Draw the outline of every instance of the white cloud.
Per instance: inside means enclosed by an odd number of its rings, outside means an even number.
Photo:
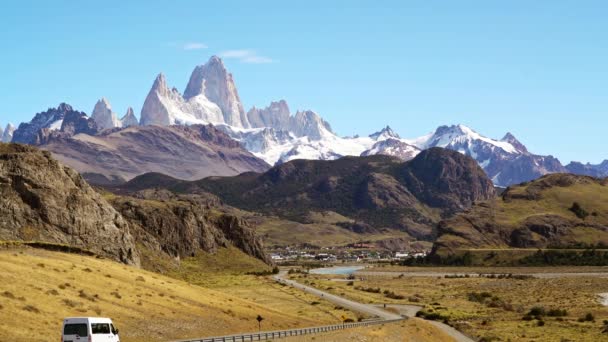
[[[205,49],[209,47],[205,44],[198,42],[191,42],[183,45],[183,49],[186,50],[196,50]]]
[[[242,50],[229,50],[221,52],[219,56],[225,59],[236,59],[244,63],[259,64],[272,63],[276,61],[268,57],[259,55],[253,50],[248,50],[244,49]]]

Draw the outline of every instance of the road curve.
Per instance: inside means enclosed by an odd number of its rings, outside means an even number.
[[[401,314],[396,314],[382,309],[379,305],[370,305],[364,304],[350,300],[316,289],[316,288],[304,285],[292,280],[285,278],[287,271],[283,271],[272,277],[277,281],[301,290],[307,293],[312,294],[340,306],[359,312],[378,317],[383,320],[393,320],[405,317],[410,317],[415,316],[420,307],[409,305],[390,305],[387,306],[398,310]],[[427,321],[446,333],[458,342],[474,342],[469,337],[461,333],[455,329],[443,323],[434,321]]]
[[[349,309],[355,311],[378,317],[384,320],[393,320],[402,318],[402,316],[371,305],[368,305],[353,301],[316,289],[316,288],[304,285],[292,280],[285,278],[287,271],[282,271],[273,277],[276,281],[293,287],[331,302],[335,304]]]

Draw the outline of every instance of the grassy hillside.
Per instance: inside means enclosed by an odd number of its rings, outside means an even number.
[[[341,315],[356,318],[350,313],[335,309],[333,305],[318,302],[316,298],[279,285],[264,277],[247,276],[234,270],[216,272],[203,266],[210,264],[201,261],[218,261],[221,256],[234,256],[239,250],[221,251],[213,260],[202,257],[186,260],[181,268],[172,275],[178,277],[188,274],[195,277],[194,281],[207,287],[194,285],[183,281],[99,258],[28,248],[3,248],[0,252],[0,335],[2,340],[19,341],[45,341],[57,339],[60,335],[62,318],[72,316],[106,316],[112,318],[121,331],[121,341],[156,341],[205,336],[257,330],[257,322],[255,318],[259,314],[265,318],[263,323],[265,330],[339,322]],[[205,272],[187,272],[194,268]]]
[[[470,210],[440,223],[439,236],[435,245],[437,254],[442,255],[451,254],[466,250],[488,249],[488,253],[495,253],[501,249],[516,248],[526,249],[534,251],[539,248],[562,249],[571,249],[602,248],[608,246],[608,183],[606,179],[601,180],[588,177],[563,174],[552,174],[531,182],[511,187],[504,192],[501,198],[476,205]]]

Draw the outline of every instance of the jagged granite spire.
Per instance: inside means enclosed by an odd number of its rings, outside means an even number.
[[[232,74],[228,72],[224,65],[222,60],[217,56],[212,56],[206,64],[197,66],[192,73],[189,81],[184,93],[184,99],[189,100],[199,95],[203,95],[211,102],[217,104],[221,110],[223,115],[224,123],[235,127],[246,128],[250,127],[249,121],[241,103],[236,86],[234,82]]]
[[[121,126],[123,127],[138,126],[139,124],[137,119],[134,114],[132,107],[128,107],[126,114],[121,118]]]
[[[91,117],[96,121],[97,127],[101,130],[109,129],[121,126],[120,122],[113,111],[111,106],[108,100],[104,96],[95,104]]]

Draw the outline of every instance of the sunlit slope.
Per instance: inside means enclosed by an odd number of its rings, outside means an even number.
[[[603,248],[608,245],[608,180],[595,179],[590,177],[565,174],[552,174],[531,182],[511,187],[499,199],[478,204],[468,211],[443,222],[439,226],[439,236],[435,245],[437,252],[443,254],[453,252],[459,249],[516,248]]]
[[[327,303],[311,305],[312,298],[294,295],[287,289],[264,279],[251,276],[241,276],[247,281],[240,281],[229,275],[231,281],[242,285],[233,293],[229,280],[224,287],[217,287],[213,290],[189,284],[185,282],[107,260],[70,254],[26,248],[23,249],[0,249],[0,340],[21,341],[56,341],[60,335],[62,318],[70,316],[110,316],[121,330],[121,341],[153,341],[205,336],[258,330],[256,316],[261,314],[265,319],[262,326],[266,329],[275,329],[337,322],[340,313]],[[264,306],[257,304],[264,301],[270,305]],[[299,313],[305,309],[306,316]],[[279,298],[274,302],[268,298]]]

